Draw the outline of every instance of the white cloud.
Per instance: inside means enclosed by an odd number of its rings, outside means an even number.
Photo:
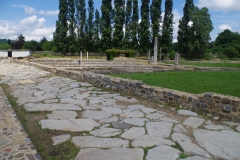
[[[33,16],[25,18],[22,20],[21,20],[19,24],[24,26],[25,25],[29,26],[42,27],[45,25],[43,24],[47,21],[43,18],[39,18],[39,20],[36,15],[33,15]]]
[[[58,15],[59,11],[58,10],[52,11],[47,11],[41,10],[40,9],[39,14],[46,15],[50,15],[48,16],[53,15]]]
[[[12,4],[14,5],[10,5],[13,7],[24,8],[24,12],[27,14],[38,14],[48,16],[58,15],[59,11],[58,10],[50,11],[40,10],[38,11],[32,7],[24,5],[18,5]]]
[[[197,4],[198,7],[206,7],[212,10],[219,11],[229,12],[228,11],[240,10],[240,0],[199,0]]]
[[[37,11],[32,7],[31,7],[24,5],[16,5],[15,4],[11,5],[13,7],[24,8],[25,13],[28,14],[35,14]]]
[[[218,29],[222,31],[227,29],[232,30],[232,27],[230,25],[226,24],[222,24],[217,28],[220,28]]]
[[[44,18],[39,18],[35,15],[28,17],[23,19],[19,21],[14,23],[14,22],[0,20],[0,38],[10,39],[14,40],[15,39],[21,34],[24,36],[26,40],[34,40],[39,41],[45,36],[48,40],[52,40],[53,38],[53,32],[55,31],[55,27],[45,27],[45,25],[44,25],[46,21]]]

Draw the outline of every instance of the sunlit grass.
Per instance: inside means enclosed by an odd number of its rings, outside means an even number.
[[[168,72],[148,73],[126,74],[112,74],[112,76],[115,76],[137,80],[142,80],[144,84],[147,84],[153,86],[157,86],[171,89],[178,90],[191,93],[198,94],[206,92],[212,92],[240,97],[240,72],[238,71],[227,71],[209,72],[197,71],[191,72],[186,72],[188,71],[184,72]]]
[[[187,61],[180,62],[180,65],[188,65],[192,66],[207,67],[215,67],[230,68],[240,68],[240,62],[233,63],[225,62],[194,62],[188,61]],[[173,62],[165,62],[168,64],[173,64]]]

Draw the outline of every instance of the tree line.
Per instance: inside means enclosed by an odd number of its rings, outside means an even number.
[[[17,40],[4,39],[0,39],[0,50],[16,49],[18,50],[23,49],[34,51],[51,51],[55,52],[56,51],[56,47],[53,41],[50,41],[45,38],[47,37],[43,37],[40,41],[40,42],[34,40],[28,41],[26,41],[24,36],[21,34],[15,39]]]
[[[33,41],[25,41],[21,34],[15,41],[8,40],[8,46],[4,43],[5,48],[40,50],[50,50],[56,52],[61,52],[64,56],[68,52],[100,52],[104,53],[108,49],[128,49],[135,50],[140,53],[146,53],[149,49],[153,49],[154,42],[154,38],[158,37],[159,47],[163,53],[176,52],[183,53],[185,57],[205,58],[209,58],[211,53],[219,54],[223,57],[230,57],[228,58],[240,57],[240,34],[229,30],[226,30],[219,34],[214,43],[211,40],[210,33],[213,29],[211,18],[207,7],[199,8],[194,5],[193,0],[186,0],[183,10],[183,16],[179,22],[179,27],[177,39],[178,43],[173,43],[173,0],[165,0],[165,9],[163,15],[162,6],[162,0],[141,0],[141,7],[138,0],[102,0],[102,4],[99,10],[94,8],[94,4],[93,0],[88,0],[86,5],[84,0],[59,0],[59,14],[56,23],[56,30],[53,35],[53,41],[48,41],[45,37],[39,42]]]
[[[162,46],[164,51],[168,52],[172,50],[173,31],[173,15],[172,11],[173,5],[173,0],[165,0],[165,13],[164,17],[161,17],[162,13],[162,0],[152,0],[150,5],[150,0],[142,0],[142,4],[139,9],[138,3],[139,4],[138,0],[102,0],[102,4],[100,10],[94,8],[94,4],[93,0],[88,0],[88,5],[85,4],[85,0],[59,0],[59,12],[58,19],[56,23],[56,30],[54,33],[54,41],[58,51],[62,52],[64,54],[67,52],[78,52],[82,51],[97,52],[106,52],[104,51],[111,48],[118,49],[134,49],[141,53],[149,51],[149,48],[153,48],[154,41],[154,37],[161,39],[158,46]],[[162,22],[163,26],[159,26]]]

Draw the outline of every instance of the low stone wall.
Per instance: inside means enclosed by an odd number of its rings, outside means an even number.
[[[77,71],[69,70],[60,68],[56,68],[55,70],[51,67],[39,64],[29,63],[24,62],[16,60],[16,62],[21,64],[32,65],[44,69],[48,71],[52,71],[56,73],[61,76],[69,77],[74,79],[91,83],[98,87],[107,88],[132,95],[133,95],[156,101],[163,101],[167,102],[172,105],[178,106],[182,106],[184,108],[194,111],[198,112],[202,112],[210,115],[219,117],[222,119],[230,120],[234,122],[240,122],[240,98],[236,97],[223,95],[214,93],[205,93],[197,95],[159,87],[149,86],[144,84],[140,81],[124,79],[110,76],[102,74],[98,74],[83,70]]]
[[[190,110],[202,112],[207,114],[211,114],[213,116],[218,116],[218,117],[236,122],[240,122],[240,98],[231,96],[227,96],[214,93],[206,93],[198,95],[167,89],[166,88],[154,87],[146,85],[141,82],[132,80],[128,80],[120,78],[113,77],[101,74],[96,74],[91,72],[83,71],[71,71],[62,69],[60,70],[56,70],[56,73],[61,76],[66,76],[75,79],[88,82],[94,85],[99,87],[108,88],[129,94],[131,94],[152,100],[157,101],[163,101],[167,102],[172,105],[178,105]]]
[[[43,69],[43,70],[51,72],[56,73],[56,67],[52,67],[47,65],[40,64],[27,61],[23,61],[14,59],[13,62],[19,64],[25,65],[34,66],[38,68]]]

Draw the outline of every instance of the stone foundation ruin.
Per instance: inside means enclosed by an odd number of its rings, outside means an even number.
[[[149,72],[157,72],[183,70],[208,70],[212,71],[219,70],[238,70],[236,69],[223,69],[215,68],[193,67],[186,67],[166,66],[164,67],[160,66],[142,65],[137,62],[115,61],[93,60],[82,60],[80,65],[78,60],[57,60],[45,59],[43,60],[33,60],[29,62],[27,61],[14,60],[15,63],[34,66],[45,70],[53,72],[61,76],[69,77],[74,79],[91,83],[98,87],[108,88],[114,90],[141,97],[156,101],[163,101],[167,102],[172,105],[177,105],[182,107],[193,111],[202,112],[212,116],[220,117],[222,119],[230,120],[234,122],[240,122],[240,98],[238,97],[228,96],[215,93],[192,94],[175,90],[165,89],[167,88],[155,87],[146,85],[139,81],[125,79],[113,77],[104,74],[115,73],[126,73]]]

